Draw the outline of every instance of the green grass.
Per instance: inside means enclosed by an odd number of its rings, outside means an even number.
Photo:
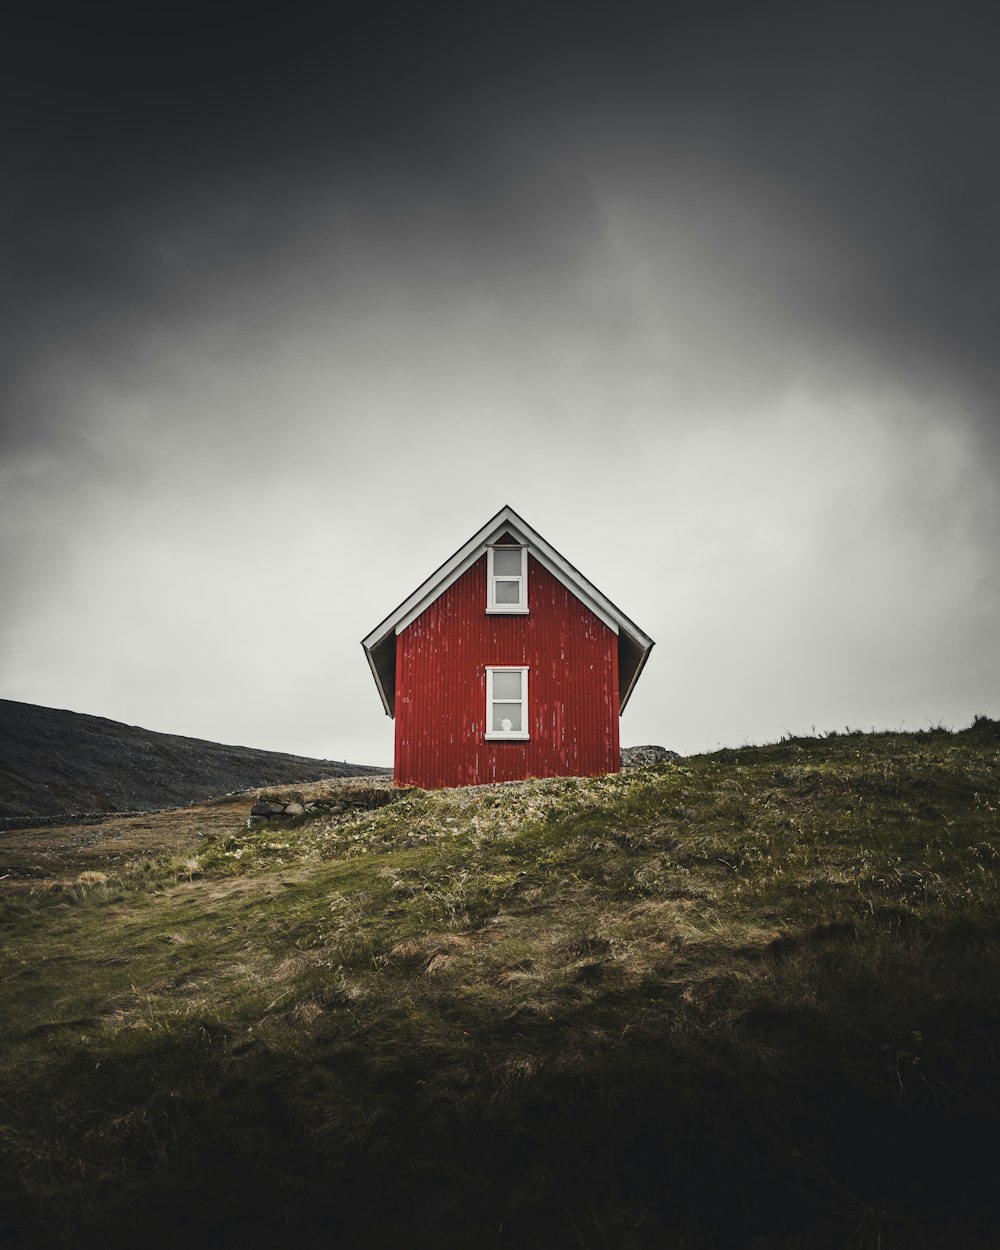
[[[744,1247],[755,1237],[775,1249],[992,1247],[1000,1234],[992,1164],[1000,1103],[1000,725],[982,718],[963,733],[846,734],[726,751],[620,775],[406,795],[376,812],[231,831],[207,841],[192,827],[191,854],[65,889],[20,890],[3,899],[0,1065],[1,1234],[5,1244],[30,1246],[563,1247]]]

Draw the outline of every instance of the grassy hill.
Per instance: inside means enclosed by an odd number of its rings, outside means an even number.
[[[10,827],[14,818],[166,808],[271,783],[283,784],[328,777],[341,777],[377,771],[368,766],[321,760],[159,733],[99,717],[0,699],[0,827]]]
[[[1000,1092],[1000,724],[980,717],[968,731],[831,736],[721,752],[593,780],[562,779],[403,795],[379,810],[323,814],[247,829],[245,804],[201,837],[195,813],[187,851],[41,886],[5,883],[0,1056],[0,1146],[5,1154],[0,1241],[25,1246],[447,1247],[836,1250],[845,1247],[984,1250],[1000,1240],[995,1164]]]

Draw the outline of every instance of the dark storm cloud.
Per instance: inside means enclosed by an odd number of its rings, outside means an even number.
[[[1000,171],[996,159],[1000,105],[1000,81],[992,70],[991,37],[995,25],[987,6],[874,5],[859,11],[826,8],[827,21],[816,22],[813,6],[800,6],[793,25],[768,30],[765,24],[742,50],[731,44],[722,75],[730,78],[730,90],[716,77],[707,90],[718,88],[718,107],[710,110],[730,170],[741,166],[750,185],[760,179],[801,217],[834,240],[842,240],[854,257],[858,272],[851,286],[806,292],[835,318],[851,320],[859,338],[870,336],[904,368],[921,369],[928,351],[935,357],[930,369],[943,368],[991,394],[998,381],[993,343],[998,317]],[[746,56],[743,73],[735,60]]]
[[[700,210],[684,222],[691,238],[702,242],[723,265],[830,334],[847,333],[900,372],[967,388],[987,412],[994,410],[999,379],[993,346],[998,317],[1000,166],[996,160],[1000,87],[992,62],[994,17],[985,5],[763,5],[699,10],[699,18],[661,29],[662,39],[635,40],[630,75],[621,54],[589,120],[600,134],[602,106],[610,110],[605,152],[615,185],[632,187],[666,218],[685,196],[700,200]]]
[[[89,6],[16,23],[8,48],[7,88],[20,123],[10,160],[4,211],[10,249],[6,264],[5,375],[15,387],[4,406],[8,437],[50,444],[56,415],[34,366],[41,360],[48,376],[147,367],[134,334],[205,315],[277,323],[302,299],[325,295],[330,303],[377,290],[380,274],[411,283],[500,282],[543,265],[555,222],[555,260],[580,211],[574,192],[535,159],[510,153],[506,138],[485,120],[475,58],[459,54],[446,16],[367,6],[295,11],[279,25],[240,6],[214,4],[189,11],[165,7],[157,14],[124,6]]]
[[[324,233],[378,252],[384,265],[413,266],[422,246],[468,281],[498,279],[511,261],[525,270],[559,261],[559,247],[572,232],[577,187],[559,185],[569,163],[641,195],[644,189],[667,215],[678,174],[695,182],[716,167],[706,242],[761,284],[779,284],[915,365],[931,350],[954,373],[986,387],[997,383],[991,342],[997,318],[998,77],[993,71],[989,6],[955,4],[622,6],[365,5],[293,6],[283,11],[211,2],[201,6],[59,5],[14,22],[7,45],[7,87],[18,123],[4,204],[13,249],[7,342],[13,365],[63,335],[99,350],[103,318],[151,308],[161,315],[204,297],[203,283],[240,285]],[[859,273],[843,285],[797,261],[754,250],[762,213],[792,213],[853,254]]]

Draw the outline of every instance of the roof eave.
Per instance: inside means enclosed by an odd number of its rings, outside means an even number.
[[[392,635],[392,663],[387,662],[385,656],[376,656],[376,650],[387,651],[386,645],[391,635],[387,635],[370,646],[366,640],[362,645],[376,684],[385,712],[390,718],[394,717],[395,670],[394,637]]]
[[[655,644],[652,640],[648,640],[648,644],[644,648],[640,659],[624,692],[620,692],[619,705],[619,716],[623,713],[633,690]]]

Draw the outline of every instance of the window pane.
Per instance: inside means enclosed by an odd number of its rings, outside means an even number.
[[[521,700],[521,672],[493,672],[493,696],[495,700]]]
[[[495,703],[493,711],[493,723],[492,728],[494,732],[520,732],[522,727],[521,705],[517,703]]]
[[[512,581],[498,581],[495,582],[495,602],[498,604],[520,604],[520,582]]]
[[[495,549],[493,567],[495,576],[521,576],[521,548],[512,549]]]

